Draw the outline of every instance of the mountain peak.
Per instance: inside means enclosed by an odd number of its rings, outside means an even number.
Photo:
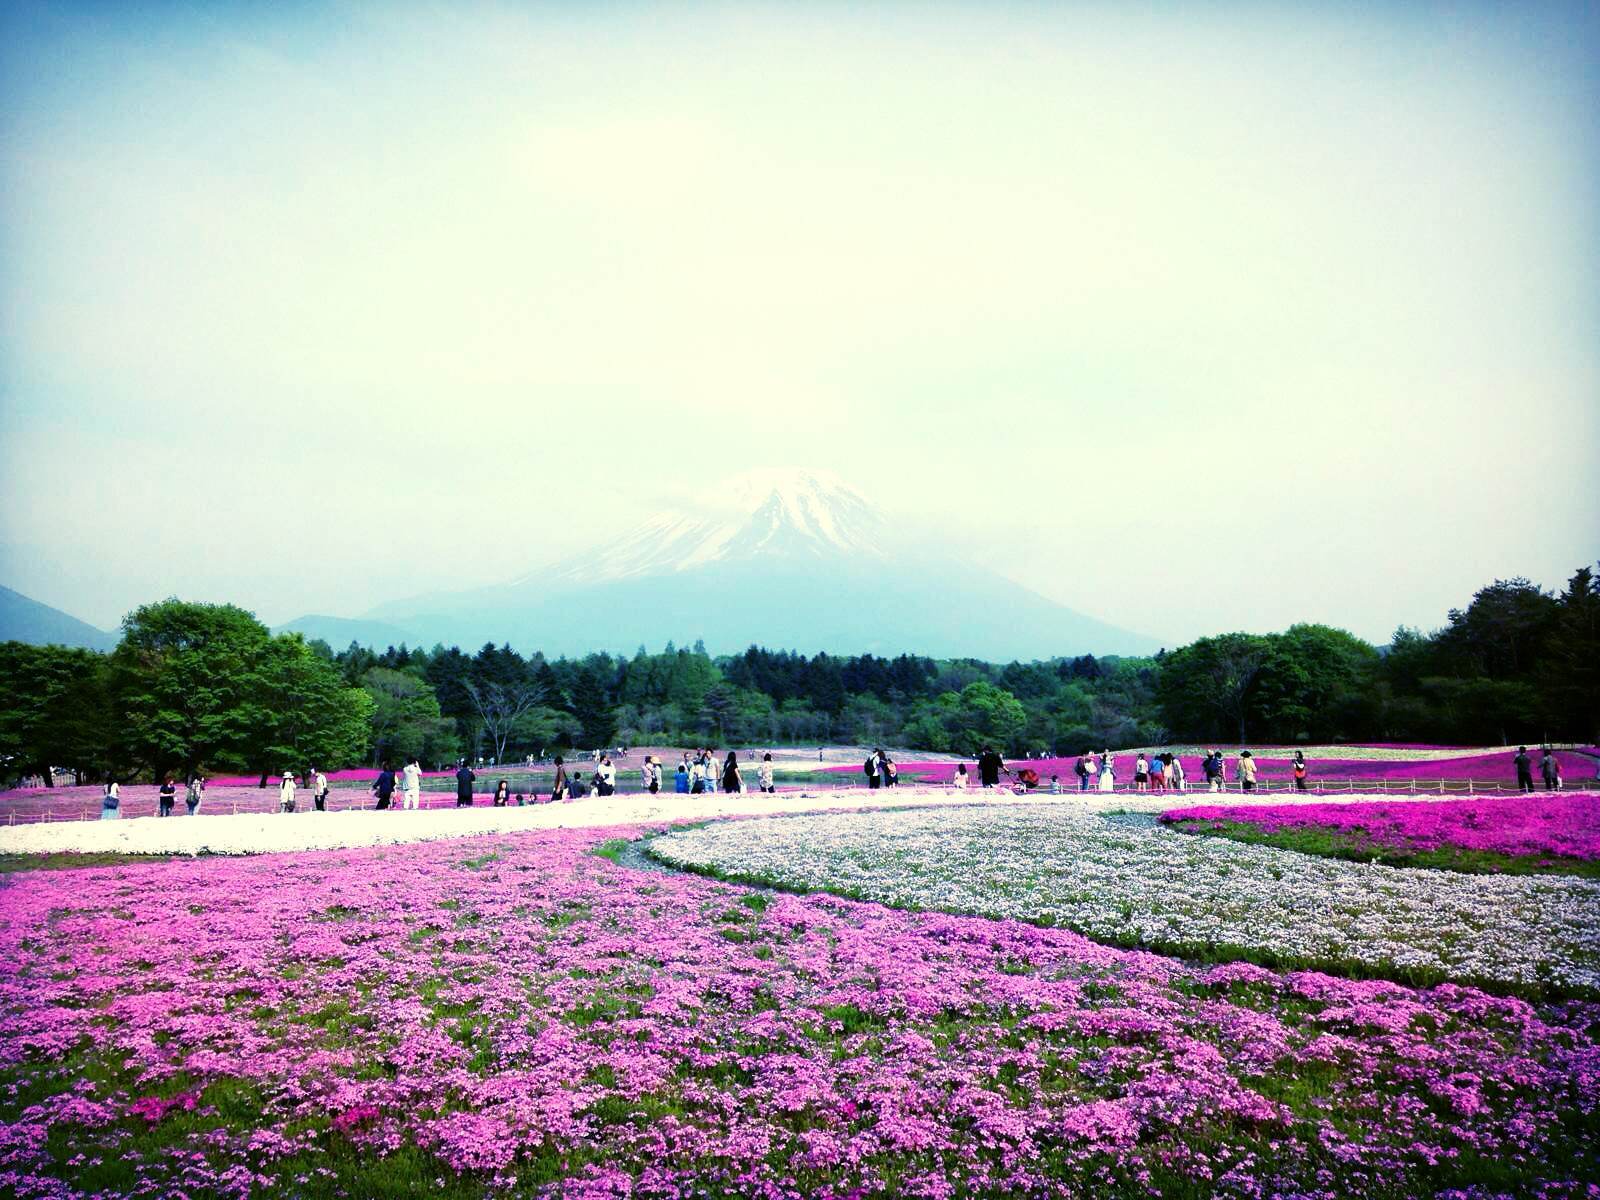
[[[677,573],[713,564],[776,558],[881,557],[885,540],[882,514],[860,493],[827,471],[792,468],[751,470],[726,481],[705,502],[715,510],[708,516],[673,510],[660,512],[628,533],[527,577],[552,582],[587,584]]]

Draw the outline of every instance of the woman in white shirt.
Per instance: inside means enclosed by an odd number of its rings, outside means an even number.
[[[295,780],[293,774],[285,772],[282,777],[280,785],[280,812],[292,814],[295,810]]]
[[[1114,790],[1115,780],[1115,760],[1108,748],[1102,756],[1102,765],[1099,775],[1098,791],[1108,794]]]
[[[120,819],[120,792],[119,785],[115,779],[111,779],[105,785],[102,802],[101,820]]]
[[[771,794],[775,793],[774,781],[774,772],[771,755],[768,751],[763,756],[758,772],[758,784],[760,792]]]

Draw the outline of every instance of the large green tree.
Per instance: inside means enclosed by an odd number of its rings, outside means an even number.
[[[0,644],[0,774],[13,779],[35,774],[54,787],[54,768],[67,768],[79,777],[101,774],[115,765],[111,717],[105,694],[106,659],[94,651],[52,645],[36,646],[13,641]]]

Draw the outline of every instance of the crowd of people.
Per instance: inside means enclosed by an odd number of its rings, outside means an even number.
[[[550,794],[513,792],[509,778],[499,778],[488,798],[494,808],[615,795],[619,777],[611,752],[595,751],[588,776],[556,754]],[[673,791],[678,794],[739,793],[749,790],[736,751],[730,750],[720,761],[713,747],[684,751],[674,770]],[[1189,791],[1189,774],[1175,753],[1135,751],[1132,757],[1131,790],[1156,794]],[[369,790],[376,809],[420,809],[423,771],[417,758],[411,756],[398,771],[386,760]],[[280,778],[278,811],[296,813],[301,790],[308,792],[312,811],[327,811],[329,784],[326,774],[313,766],[299,775],[286,771]],[[1079,792],[1112,792],[1118,789],[1120,765],[1112,750],[1080,754],[1073,766]],[[983,789],[997,787],[1003,774],[1031,791],[1044,783],[1035,767],[1021,766],[1014,773],[994,749],[986,745],[975,759],[978,782]],[[869,789],[898,787],[900,774],[892,757],[880,747],[874,749],[861,766]],[[1214,793],[1228,790],[1229,764],[1222,750],[1207,749],[1199,765],[1207,790]],[[478,800],[477,772],[464,760],[455,770],[456,807],[470,807]],[[1240,750],[1233,766],[1233,778],[1243,793],[1257,790],[1258,768],[1251,750]],[[665,790],[664,763],[650,753],[639,767],[641,790],[655,795]],[[1563,783],[1560,759],[1546,747],[1537,763],[1546,791],[1561,790]],[[186,812],[192,816],[201,811],[206,779],[196,771],[183,784]],[[1520,789],[1534,791],[1534,758],[1523,745],[1512,760]],[[157,816],[173,816],[180,785],[169,773],[158,788]],[[103,786],[101,820],[121,816],[120,785],[114,778]],[[773,754],[764,752],[756,770],[756,787],[761,793],[775,793]],[[1290,765],[1295,791],[1307,792],[1308,767],[1303,752],[1296,750]],[[965,761],[956,765],[952,782],[957,791],[970,788],[972,776]],[[1053,773],[1047,789],[1052,795],[1073,789]]]

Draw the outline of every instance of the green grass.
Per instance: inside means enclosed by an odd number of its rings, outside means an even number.
[[[175,861],[192,861],[193,855],[136,854],[121,852],[59,852],[30,854],[0,854],[0,875],[42,870],[61,870]]]
[[[1438,869],[1473,874],[1541,875],[1558,874],[1600,879],[1600,862],[1542,854],[1514,855],[1450,846],[1431,848],[1399,846],[1371,839],[1362,832],[1307,826],[1267,830],[1253,822],[1195,819],[1167,823],[1172,830],[1193,835],[1215,836],[1247,844],[1271,847],[1322,857],[1400,867]]]

